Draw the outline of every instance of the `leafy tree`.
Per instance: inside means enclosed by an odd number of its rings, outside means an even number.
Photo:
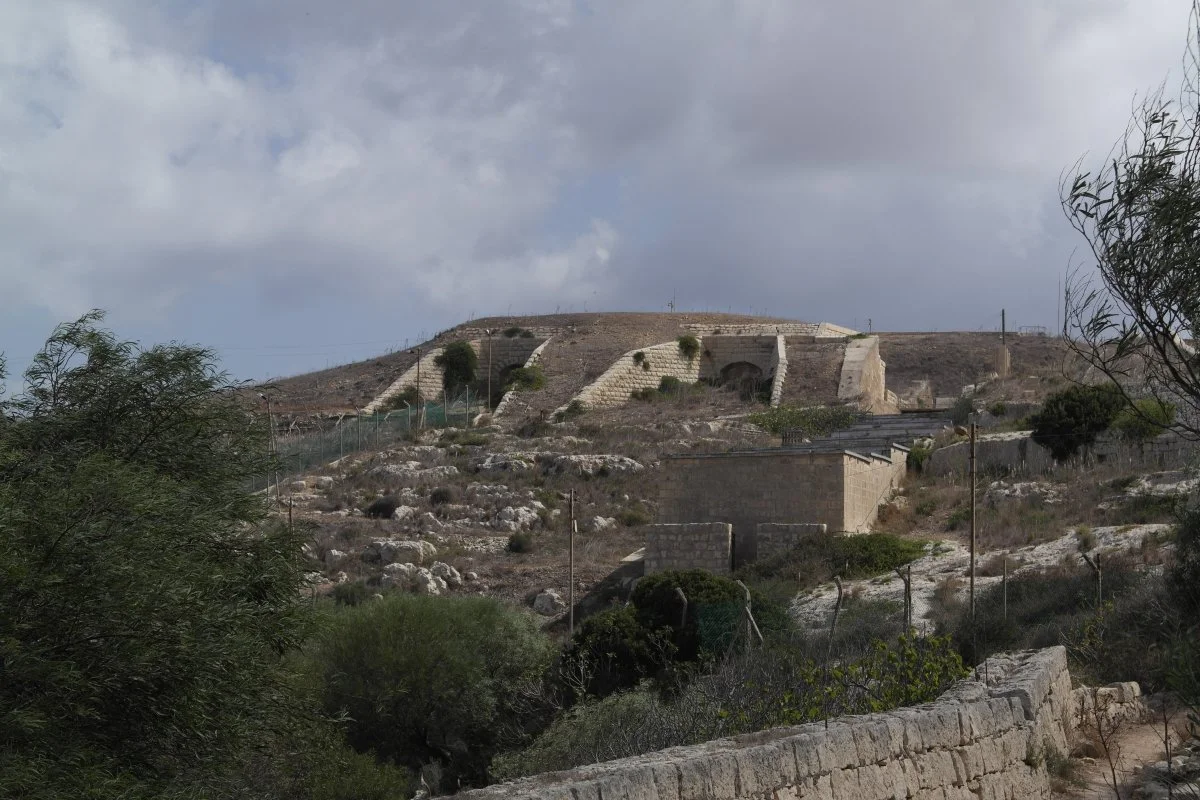
[[[1200,17],[1193,3],[1186,73],[1180,100],[1172,102],[1161,89],[1141,103],[1123,137],[1097,172],[1082,170],[1082,159],[1070,172],[1061,187],[1061,204],[1071,225],[1086,241],[1091,263],[1079,265],[1070,278],[1065,303],[1064,337],[1072,348],[1086,363],[1126,389],[1147,392],[1164,404],[1178,405],[1183,413],[1177,423],[1182,432],[1200,438],[1200,362],[1193,346],[1200,323],[1200,102],[1200,54],[1193,48],[1200,39]]]
[[[542,677],[553,659],[554,648],[529,615],[513,611],[494,599],[478,597],[429,597],[399,594],[352,608],[346,608],[314,650],[315,669],[322,677],[326,711],[349,716],[346,732],[351,745],[360,752],[375,751],[380,757],[415,770],[432,763],[440,764],[443,788],[485,782],[487,765],[495,753],[523,742],[527,726],[541,717],[539,701]]]
[[[1136,399],[1132,404],[1124,407],[1114,420],[1111,427],[1126,439],[1135,442],[1142,442],[1152,439],[1170,428],[1174,422],[1176,409],[1174,405],[1152,397]]]
[[[1128,404],[1121,390],[1112,383],[1101,386],[1080,385],[1069,387],[1048,397],[1040,411],[1031,417],[1034,441],[1048,449],[1057,460],[1067,459],[1094,443],[1097,435],[1108,429],[1118,415]]]
[[[248,413],[208,350],[180,345],[140,349],[97,327],[103,315],[95,312],[56,329],[25,374],[26,391],[0,403],[0,718],[0,796],[38,798],[221,796],[255,748],[287,738],[308,724],[281,657],[301,643],[308,614],[300,592],[304,568],[298,535],[268,521],[264,502],[245,488],[267,471],[267,427],[262,416]]]
[[[446,346],[442,353],[435,357],[435,364],[443,369],[443,385],[448,392],[456,392],[472,384],[475,380],[478,367],[478,355],[467,341],[456,341]]]

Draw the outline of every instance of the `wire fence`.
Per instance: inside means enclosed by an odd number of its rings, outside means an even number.
[[[445,404],[426,403],[423,408],[417,407],[368,416],[349,416],[329,421],[329,427],[309,433],[279,435],[274,444],[278,459],[278,471],[271,476],[272,483],[317,469],[349,455],[388,448],[405,438],[411,431],[424,428],[468,427],[475,416],[487,410],[485,403],[472,398],[471,403],[462,400]],[[267,485],[265,476],[254,489],[261,490]]]

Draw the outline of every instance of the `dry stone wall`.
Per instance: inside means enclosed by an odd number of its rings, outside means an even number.
[[[1064,648],[1058,647],[993,657],[933,703],[887,712],[761,732],[533,777],[458,795],[466,800],[796,800],[807,797],[816,800],[1015,800],[1051,798],[1045,755],[1050,747],[1065,754],[1072,729],[1073,697]]]
[[[1191,465],[1200,451],[1196,443],[1186,440],[1174,433],[1169,432],[1143,443],[1124,441],[1112,434],[1101,435],[1090,450],[1089,457],[1099,462],[1149,469],[1173,469]],[[983,471],[1000,470],[1030,475],[1049,473],[1057,467],[1049,451],[1034,442],[1030,431],[981,434],[976,443],[977,468]],[[960,442],[939,448],[929,456],[925,469],[936,475],[965,474],[969,468],[969,442]]]
[[[645,575],[667,570],[704,569],[717,574],[730,574],[732,566],[732,526],[724,523],[693,523],[689,524],[659,524],[647,526],[647,541],[644,553]]]

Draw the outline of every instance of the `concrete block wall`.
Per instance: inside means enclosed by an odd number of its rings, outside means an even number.
[[[824,523],[829,531],[843,531],[845,524],[845,506],[843,499],[846,461],[851,457],[841,452],[793,453],[783,450],[765,450],[736,453],[672,456],[664,459],[658,521],[664,523],[725,522],[733,525],[735,567],[757,558],[757,527],[762,523]]]
[[[822,536],[828,533],[828,525],[816,523],[761,523],[756,526],[757,558],[761,560],[784,554],[793,550],[804,540],[814,536]]]
[[[725,800],[796,800],[803,797],[818,800],[1001,800],[1052,797],[1044,755],[1048,746],[1066,754],[1073,730],[1071,682],[1064,647],[1049,649],[994,656],[932,703],[886,712],[771,730],[581,767],[571,771],[545,774],[457,795],[465,800],[691,800],[710,798]]]
[[[672,376],[686,383],[695,383],[699,378],[702,355],[698,354],[690,360],[681,353],[676,340],[640,349],[651,368],[646,369],[640,364],[634,362],[633,357],[637,350],[630,351],[622,356],[602,375],[573,398],[589,408],[599,408],[620,406],[628,402],[634,392],[643,389],[657,389],[663,376]]]
[[[647,537],[644,555],[645,575],[667,570],[704,569],[717,574],[730,574],[732,567],[732,526],[725,523],[692,523],[688,524],[659,524],[647,526]]]

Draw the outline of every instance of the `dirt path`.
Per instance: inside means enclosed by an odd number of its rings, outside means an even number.
[[[1116,735],[1116,745],[1113,750],[1120,793],[1114,792],[1112,785],[1112,774],[1107,760],[1101,755],[1093,759],[1085,758],[1077,760],[1076,775],[1083,785],[1056,792],[1054,797],[1090,800],[1113,800],[1118,797],[1122,800],[1139,797],[1136,790],[1140,783],[1139,776],[1143,766],[1164,760],[1165,756],[1162,734],[1162,722],[1152,717],[1143,722],[1131,722]]]

